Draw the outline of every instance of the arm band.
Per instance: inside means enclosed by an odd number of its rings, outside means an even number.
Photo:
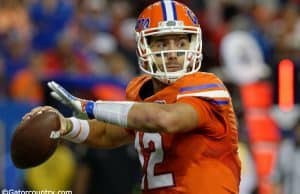
[[[68,119],[70,119],[72,124],[72,128],[70,132],[65,135],[62,136],[62,138],[70,141],[76,143],[80,143],[84,142],[87,138],[89,134],[90,128],[88,122],[85,120],[81,120],[74,117],[72,117]]]
[[[126,128],[127,126],[128,113],[131,108],[135,102],[127,101],[97,101],[96,103],[95,101],[93,108],[92,107],[93,112],[93,116],[98,120],[104,121],[109,123],[118,125]]]

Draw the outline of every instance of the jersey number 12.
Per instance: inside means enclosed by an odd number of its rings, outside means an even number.
[[[143,172],[143,176],[141,185],[142,189],[155,189],[174,186],[174,178],[172,173],[167,173],[159,174],[155,172],[155,167],[163,162],[164,156],[164,152],[162,144],[162,136],[157,133],[144,133],[136,132],[135,145],[139,155],[139,159],[142,165]]]

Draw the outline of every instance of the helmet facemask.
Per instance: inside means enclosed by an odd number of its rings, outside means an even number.
[[[165,21],[160,23],[159,27],[155,28],[149,28],[137,33],[137,52],[139,59],[139,64],[140,68],[143,72],[148,74],[164,83],[168,84],[172,83],[182,76],[193,73],[199,71],[201,66],[202,54],[202,49],[201,32],[200,27],[190,26],[184,26],[181,21]],[[173,35],[181,35],[186,33],[189,37],[189,47],[186,49],[166,50],[156,51],[152,51],[149,44],[150,37],[154,36]],[[177,57],[183,57],[183,61],[180,69],[175,70],[167,66],[167,56],[171,53],[176,53]]]

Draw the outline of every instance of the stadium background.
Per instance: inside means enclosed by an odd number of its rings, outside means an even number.
[[[55,80],[78,96],[91,99],[120,100],[124,99],[124,90],[128,81],[139,72],[135,51],[135,41],[133,31],[137,14],[147,5],[155,1],[110,0],[0,0],[0,188],[13,189],[26,189],[71,190],[75,193],[134,193],[139,193],[139,181],[140,177],[138,159],[132,146],[127,146],[111,151],[90,149],[72,144],[65,143],[50,161],[38,168],[25,171],[15,169],[10,159],[9,146],[12,133],[24,114],[34,106],[47,104],[56,107],[66,115],[72,115],[71,111],[49,97],[49,91],[45,83],[50,80]],[[279,144],[283,139],[291,136],[292,127],[283,123],[293,123],[295,119],[284,121],[275,119],[270,112],[277,106],[279,101],[278,89],[278,64],[285,58],[294,64],[293,81],[292,90],[286,90],[294,97],[288,102],[298,104],[300,100],[300,92],[295,89],[299,85],[300,55],[300,33],[299,0],[263,0],[259,1],[227,0],[194,0],[188,1],[178,0],[189,5],[198,17],[202,28],[204,57],[202,71],[212,71],[221,77],[231,92],[240,124],[241,153],[253,159],[254,166],[246,164],[243,171],[244,180],[252,182],[252,191],[262,194],[271,193],[272,187],[269,177],[274,165]],[[254,76],[251,81],[246,83],[230,79],[237,74],[243,76],[248,74],[247,66],[240,71],[226,72],[225,55],[222,51],[223,37],[240,27],[255,40],[263,57],[261,64],[267,69],[263,75]],[[288,112],[292,112],[299,120],[299,114],[293,105],[287,104]],[[259,110],[260,114],[254,114],[254,110]]]

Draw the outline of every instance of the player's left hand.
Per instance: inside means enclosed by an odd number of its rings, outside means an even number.
[[[77,115],[81,115],[78,117],[93,118],[94,118],[93,113],[93,107],[95,102],[90,100],[87,100],[75,97],[60,85],[54,81],[50,81],[52,82],[48,82],[48,85],[51,90],[52,90],[51,95],[54,98],[62,103],[66,105],[75,111],[75,116]]]

